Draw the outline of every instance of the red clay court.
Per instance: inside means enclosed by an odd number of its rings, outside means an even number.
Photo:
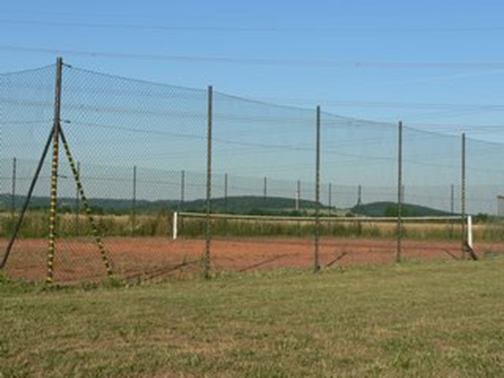
[[[205,250],[205,239],[179,239],[175,241],[165,237],[147,237],[129,238],[104,238],[104,244],[113,265],[115,275],[127,279],[193,275],[201,271],[201,257]],[[314,240],[305,238],[228,238],[211,240],[211,267],[213,272],[245,272],[286,268],[301,269],[312,269],[314,265]],[[397,244],[396,240],[336,238],[324,238],[320,240],[319,259],[321,267],[331,267],[368,264],[381,264],[394,263],[396,259]],[[106,277],[106,271],[97,246],[91,239],[58,239],[55,257],[54,276],[55,282],[90,281],[98,281]],[[8,261],[6,270],[9,277],[22,278],[29,280],[44,280],[46,273],[46,258],[48,243],[47,239],[21,239],[16,241]],[[453,259],[462,257],[460,241],[415,241],[403,240],[402,245],[402,257],[404,261],[436,259]],[[478,253],[496,253],[504,250],[504,245],[495,243],[480,243],[475,246]]]

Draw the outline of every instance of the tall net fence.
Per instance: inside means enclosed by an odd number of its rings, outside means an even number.
[[[92,72],[64,65],[61,77],[61,114],[55,115],[56,66],[50,66],[22,72],[0,75],[0,124],[1,128],[0,185],[0,257],[8,275],[35,280],[45,279],[48,267],[52,154],[51,133],[58,118],[63,137],[58,154],[56,243],[54,255],[55,281],[101,280],[107,276],[107,259],[115,275],[127,279],[199,273],[207,268],[214,272],[282,268],[310,268],[315,258],[320,266],[395,261],[401,252],[402,259],[460,257],[462,245],[467,238],[466,215],[473,215],[475,248],[484,254],[502,251],[501,228],[503,181],[498,162],[504,155],[504,145],[426,132],[390,123],[380,123],[344,117],[315,110],[280,106],[240,98],[217,92],[162,85]]]

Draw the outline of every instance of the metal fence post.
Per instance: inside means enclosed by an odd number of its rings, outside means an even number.
[[[297,185],[295,201],[295,210],[299,212],[300,210],[301,191],[301,182],[298,178],[297,183]]]
[[[329,214],[333,213],[332,212],[332,183],[329,183],[329,191],[328,195],[327,202],[329,206]]]
[[[465,133],[462,133],[461,159],[461,210],[462,232],[462,242],[461,246],[462,258],[465,258],[466,248],[465,250],[466,234],[467,230],[466,229],[466,138]]]
[[[76,236],[79,236],[80,230],[80,219],[79,221],[80,215],[80,192],[78,187],[76,188],[75,207],[75,230]],[[77,162],[77,173],[79,177],[81,177],[80,166],[80,162]]]
[[[132,226],[131,235],[134,236],[136,227],[136,210],[137,180],[137,167],[138,166],[134,165],[133,170],[133,184],[132,205]]]
[[[455,196],[454,191],[455,193],[454,184],[451,184],[450,191],[450,211],[451,215],[454,215],[455,213],[455,199],[454,201]]]
[[[12,217],[14,217],[16,206],[16,194],[17,166],[17,159],[13,157],[12,176],[12,180],[11,209],[11,213]]]
[[[228,212],[228,175],[229,174],[225,173],[224,178],[224,213],[227,214]],[[228,221],[226,220],[223,222],[224,226],[224,235],[228,236]]]
[[[206,278],[210,278],[210,264],[211,242],[211,217],[210,219],[211,211],[211,199],[212,191],[211,193],[212,177],[212,132],[213,110],[213,90],[212,86],[208,86],[207,120],[207,172],[206,195],[206,237],[205,250],[203,258],[203,276]]]
[[[403,186],[402,181],[402,166],[403,138],[403,125],[401,120],[398,125],[398,168],[397,201],[397,247],[396,262],[402,262],[402,240],[403,234],[402,211],[402,207],[403,201],[402,190]]]
[[[183,211],[184,204],[185,198],[185,170],[182,170],[181,173],[181,181],[180,185],[181,185],[180,197],[179,208],[179,212]]]
[[[61,98],[62,82],[63,60],[59,56],[57,59],[57,64],[55,96],[53,133],[53,150],[51,176],[50,208],[49,211],[50,218],[49,231],[49,246],[47,256],[47,268],[46,285],[51,286],[53,282],[54,264],[54,258],[56,246],[57,204],[58,173],[59,153],[59,146],[61,114]]]
[[[264,177],[263,184],[263,205],[266,206],[267,200],[267,177]]]
[[[36,170],[29,187],[26,197],[22,206],[20,214],[6,248],[1,261],[0,262],[0,269],[4,269],[10,255],[12,248],[21,228],[23,220],[28,209],[29,204],[32,196],[46,157],[52,142],[54,133],[54,127],[51,127],[50,133],[46,142],[40,159],[37,166]]]
[[[328,194],[328,198],[329,214],[332,214],[332,183],[329,183]]]
[[[227,213],[228,211],[228,175],[229,174],[225,173],[224,178],[224,212]]]
[[[320,137],[321,115],[321,111],[320,106],[317,106],[316,111],[316,161],[315,184],[315,240],[314,263],[314,272],[318,272],[320,269],[319,247],[320,231],[320,165]]]

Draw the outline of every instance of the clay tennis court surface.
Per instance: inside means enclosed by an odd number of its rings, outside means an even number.
[[[104,244],[116,276],[127,279],[150,278],[193,275],[201,273],[201,259],[206,247],[205,240],[173,240],[161,237],[145,238],[126,238],[104,238]],[[211,241],[211,268],[213,272],[245,272],[286,268],[313,269],[315,249],[313,239],[289,238],[274,239],[270,238],[257,238],[255,239],[215,239]],[[396,240],[323,238],[320,242],[319,251],[320,266],[334,268],[339,266],[392,263],[396,260],[397,244]],[[54,278],[56,282],[99,281],[107,276],[103,260],[96,243],[89,239],[60,239],[57,243],[54,265]],[[9,277],[22,278],[29,280],[43,280],[47,275],[46,262],[48,243],[45,239],[22,239],[17,240],[7,262],[6,272]],[[461,257],[461,243],[457,241],[415,241],[403,240],[402,245],[402,260],[456,259]],[[504,245],[495,243],[481,243],[474,246],[479,254],[498,253],[504,251]],[[1,250],[5,250],[6,240],[1,240]]]

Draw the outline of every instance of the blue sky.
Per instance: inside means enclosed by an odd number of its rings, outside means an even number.
[[[256,188],[260,194],[264,177],[286,181],[276,186],[288,185],[287,196],[294,194],[292,183],[313,181],[313,123],[316,104],[323,109],[322,176],[325,191],[329,182],[339,185],[338,201],[355,202],[355,190],[359,184],[366,186],[366,199],[395,199],[397,121],[402,120],[407,127],[404,178],[409,201],[446,209],[449,204],[450,186],[459,183],[460,133],[465,132],[469,138],[502,143],[469,143],[468,183],[476,188],[468,192],[472,205],[494,213],[495,195],[502,192],[500,167],[493,162],[502,160],[504,145],[504,59],[501,46],[504,35],[504,3],[500,1],[333,1],[225,1],[167,0],[119,1],[115,0],[61,1],[16,0],[0,2],[0,74],[55,64],[58,55],[73,67],[155,82],[204,90],[211,84],[217,92],[261,102],[246,102],[220,95],[227,117],[222,117],[215,131],[214,160],[215,172],[232,174],[237,190]],[[196,96],[195,103],[182,103],[201,120],[153,117],[146,121],[152,129],[141,134],[123,129],[140,127],[128,113],[110,120],[106,112],[64,113],[75,126],[71,147],[82,162],[172,170],[177,184],[180,170],[205,172],[205,140],[197,138],[190,143],[174,134],[192,133],[191,126],[205,125],[206,96]],[[34,156],[38,156],[38,125],[27,123],[26,127],[4,130],[3,158],[20,155],[6,133],[16,133],[22,147],[30,144]],[[118,85],[111,76],[86,75],[81,71],[64,77],[76,85]],[[350,126],[340,128],[340,119],[327,113],[388,124],[382,128],[373,123],[348,121]],[[270,106],[261,119],[262,102],[301,107],[309,111]],[[181,129],[159,134],[168,121]],[[273,115],[282,118],[284,123],[271,125],[267,117]],[[102,99],[98,96],[85,96],[85,100],[96,106]],[[43,79],[53,84],[53,72],[49,68]],[[131,95],[126,106],[142,107]],[[52,106],[47,113],[40,122],[52,117]],[[255,181],[235,180],[240,174]],[[417,133],[413,128],[437,133]],[[129,195],[129,186],[120,189]],[[369,186],[377,190],[371,197]],[[13,106],[16,115],[24,113]]]
[[[11,72],[53,63],[59,53],[67,63],[79,67],[124,76],[203,89],[210,84],[220,92],[272,102],[312,108],[319,104],[326,111],[351,117],[390,122],[402,119],[407,125],[447,133],[467,132],[470,137],[489,140],[504,140],[504,105],[502,99],[504,84],[504,61],[502,45],[504,34],[504,3],[500,1],[363,1],[226,1],[162,0],[124,1],[54,1],[17,0],[2,2],[0,6],[0,72]]]

